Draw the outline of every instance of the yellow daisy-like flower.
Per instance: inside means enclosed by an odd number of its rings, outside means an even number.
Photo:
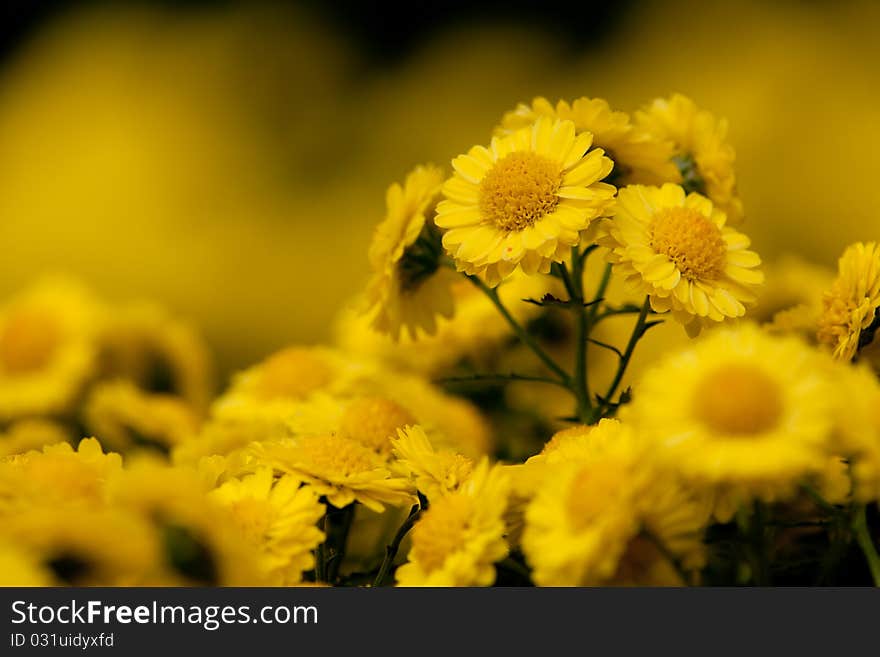
[[[656,457],[697,486],[705,486],[720,493],[716,514],[729,517],[739,503],[755,496],[770,501],[790,494],[803,478],[826,467],[836,391],[826,374],[830,361],[796,337],[773,337],[750,323],[733,329],[718,330],[690,348],[668,357],[647,372],[634,390],[634,402],[622,409],[621,417],[657,446]]]
[[[680,94],[673,94],[669,99],[657,98],[645,109],[635,113],[636,125],[658,139],[672,141],[674,146],[674,160],[679,170],[679,175],[667,181],[681,183],[688,192],[697,192],[711,199],[714,204],[726,213],[731,224],[739,224],[743,216],[743,207],[737,192],[734,168],[735,151],[727,141],[727,122],[698,107],[691,99]]]
[[[619,191],[614,219],[603,220],[599,242],[609,249],[608,259],[637,293],[649,296],[652,309],[656,312],[672,311],[675,318],[694,336],[704,325],[745,315],[745,304],[755,301],[754,288],[763,281],[763,274],[757,269],[761,259],[756,253],[747,249],[750,243],[747,237],[726,225],[725,215],[708,199],[696,193],[687,194],[679,185],[666,184],[661,187],[630,186]]]
[[[302,582],[302,573],[316,565],[312,551],[324,540],[324,533],[315,526],[327,509],[318,501],[318,495],[310,486],[303,486],[294,478],[285,475],[275,482],[271,470],[264,468],[241,479],[229,480],[209,495],[228,510],[246,539],[261,556],[262,566],[268,577],[282,585],[292,585]]]
[[[503,137],[494,137],[489,148],[476,146],[453,160],[454,176],[445,182],[442,189],[445,199],[438,204],[435,224],[444,229],[443,246],[455,260],[458,269],[472,275],[481,275],[492,288],[519,267],[528,274],[548,273],[552,262],[560,262],[567,256],[571,247],[578,244],[593,220],[607,212],[613,201],[615,187],[601,182],[611,172],[613,165],[601,149],[590,149],[593,140],[592,133],[576,134],[574,123],[541,117],[535,124]]]
[[[126,379],[97,384],[88,395],[83,412],[85,425],[90,432],[101,437],[105,444],[118,451],[123,452],[136,448],[151,448],[166,453],[174,446],[183,442],[198,432],[199,422],[192,408],[179,397],[163,394],[149,394]]]
[[[3,519],[0,539],[26,551],[50,577],[52,585],[97,586],[130,586],[164,584],[171,583],[159,576],[161,557],[160,537],[146,521],[125,509],[77,507],[73,509],[60,505],[31,507],[28,511]]]
[[[386,459],[361,443],[343,436],[331,434],[327,435],[307,436],[255,444],[248,449],[257,464],[270,467],[279,472],[290,475],[299,481],[310,485],[333,506],[342,508],[354,502],[359,502],[371,509],[381,512],[385,505],[400,506],[413,502],[412,487],[407,479],[393,476],[387,465]]]
[[[14,423],[0,435],[0,458],[24,453],[33,450],[40,450],[49,445],[67,442],[70,436],[68,430],[60,424],[50,421],[39,419],[25,419]]]
[[[474,461],[450,449],[435,449],[422,427],[418,426],[410,426],[398,431],[398,437],[392,441],[394,453],[397,457],[395,468],[414,481],[416,489],[432,501],[438,497],[455,491],[470,477],[474,469]]]
[[[860,348],[872,342],[876,328],[875,319],[880,303],[880,247],[876,242],[853,244],[846,249],[838,262],[838,275],[823,297],[823,307],[820,315],[817,336],[819,342],[830,347],[835,358],[841,360],[853,360]]]
[[[260,586],[268,583],[251,543],[244,539],[228,511],[209,495],[210,490],[203,477],[194,469],[181,466],[170,467],[157,459],[142,453],[129,459],[125,469],[118,473],[108,482],[109,500],[112,505],[130,510],[146,521],[158,535],[162,551],[157,576],[168,584],[182,586],[208,585],[213,586]]]
[[[77,503],[88,506],[102,505],[106,500],[106,482],[122,469],[121,455],[114,453],[105,453],[95,438],[82,439],[76,450],[66,442],[46,446],[40,451],[31,451],[0,460],[0,514],[26,512],[27,505],[34,503],[48,505]]]
[[[396,340],[400,337],[401,329],[405,328],[412,338],[417,338],[420,330],[433,335],[437,326],[436,316],[451,317],[454,309],[450,285],[456,275],[441,264],[442,250],[439,232],[433,224],[433,216],[444,174],[436,167],[420,166],[409,174],[403,186],[396,183],[389,188],[386,200],[387,210],[386,219],[376,227],[369,254],[373,275],[367,290],[367,310],[373,314],[372,326],[378,331],[389,334]]]
[[[88,292],[75,283],[63,280],[47,280],[24,292],[0,309],[0,421],[8,421],[24,416],[47,415],[62,415],[71,411],[77,397],[91,378],[95,376],[97,367],[97,350],[94,338],[101,315],[101,308]]]
[[[657,184],[678,180],[678,170],[672,159],[674,146],[670,140],[659,139],[647,131],[634,125],[626,113],[612,110],[605,99],[581,97],[571,103],[559,99],[555,107],[544,97],[535,97],[530,105],[520,104],[512,111],[505,114],[500,125],[495,131],[497,135],[505,135],[531,125],[540,117],[573,121],[577,132],[590,132],[594,135],[593,146],[603,149],[614,162],[614,168],[605,181],[619,186],[630,184]]]
[[[504,536],[506,527],[504,517],[510,486],[509,477],[502,466],[491,466],[485,458],[476,468],[466,483],[453,492],[435,499],[414,526],[411,533],[412,545],[407,562],[395,571],[398,586],[491,586],[496,578],[494,563],[504,558],[509,551]]]
[[[557,437],[544,455],[545,474],[536,495],[527,508],[522,543],[537,584],[547,586],[596,585],[680,585],[684,583],[675,566],[664,553],[667,549],[687,571],[698,570],[704,563],[702,531],[708,521],[708,509],[669,472],[657,468],[644,443],[638,441],[628,428],[615,421],[607,421],[595,429],[579,428]]]

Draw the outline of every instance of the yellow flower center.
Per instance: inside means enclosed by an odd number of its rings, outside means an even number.
[[[26,310],[11,316],[0,333],[0,364],[5,371],[15,374],[22,374],[37,371],[45,367],[54,355],[62,339],[61,331],[56,319],[50,313],[36,310]]]
[[[568,494],[567,507],[569,518],[574,528],[578,530],[584,529],[593,523],[600,515],[608,509],[609,502],[620,497],[622,490],[622,485],[630,476],[624,464],[610,461],[598,467],[589,466],[584,468],[575,476]]]
[[[248,540],[259,544],[266,538],[273,510],[267,501],[253,498],[242,498],[229,505],[229,509],[239,527]]]
[[[778,423],[783,413],[783,398],[779,385],[768,375],[757,367],[749,365],[731,364],[719,368],[709,373],[700,383],[693,401],[695,415],[712,430],[726,435],[755,435],[773,429]]]
[[[650,237],[650,245],[655,252],[668,256],[675,264],[684,277],[690,280],[701,279],[716,279],[723,271],[726,259],[726,246],[720,229],[708,218],[695,209],[683,207],[673,207],[659,210],[653,217],[649,227]]]
[[[358,399],[350,403],[346,409],[341,420],[340,429],[341,434],[381,453],[388,454],[391,450],[390,438],[396,437],[398,429],[408,425],[416,424],[415,418],[404,408],[389,399],[374,397]]]
[[[371,471],[381,466],[374,451],[355,441],[338,435],[327,435],[325,436],[308,436],[297,439],[296,465],[316,476],[331,481]]]
[[[333,377],[333,373],[329,365],[307,348],[291,347],[274,354],[263,364],[257,392],[265,399],[284,398],[300,399],[330,383]]]
[[[447,490],[453,490],[457,488],[470,477],[473,471],[473,461],[463,455],[453,452],[440,452],[442,473],[444,473],[443,483]]]
[[[412,530],[412,552],[414,559],[420,563],[425,570],[432,571],[440,569],[448,557],[461,547],[468,529],[472,513],[471,500],[463,496],[450,495],[435,500]]]
[[[562,172],[559,163],[530,151],[516,151],[499,160],[487,173],[480,184],[479,207],[482,217],[504,231],[518,231],[527,228],[554,210],[559,200],[558,192],[562,179]]]

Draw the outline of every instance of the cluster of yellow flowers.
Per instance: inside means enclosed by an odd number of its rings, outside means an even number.
[[[0,581],[9,584],[210,584],[407,586],[570,585],[656,585],[880,582],[877,503],[880,498],[880,385],[872,348],[880,303],[880,246],[855,243],[841,256],[837,278],[796,262],[769,268],[768,286],[745,233],[726,124],[681,95],[655,100],[631,117],[598,98],[552,103],[540,97],[503,115],[488,146],[475,146],[452,160],[452,173],[421,165],[387,191],[387,216],[377,227],[368,253],[373,274],[364,292],[338,318],[333,346],[289,346],[234,376],[224,393],[213,399],[210,361],[199,338],[186,325],[152,306],[111,307],[67,283],[49,282],[8,303],[0,318]],[[646,362],[632,381],[639,346],[668,316],[683,327]],[[634,319],[624,333],[606,327]]]

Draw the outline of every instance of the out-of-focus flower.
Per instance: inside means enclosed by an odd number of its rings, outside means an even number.
[[[819,317],[822,311],[822,298],[824,293],[831,285],[834,279],[834,272],[828,268],[804,260],[791,253],[771,263],[764,263],[765,284],[759,289],[754,307],[749,310],[749,318],[764,325],[769,330],[782,333],[796,333],[809,340],[816,341]]]
[[[396,576],[398,586],[488,586],[494,583],[496,575],[494,563],[504,558],[509,550],[504,538],[505,528],[504,516],[510,488],[509,478],[502,466],[491,466],[483,459],[466,482],[454,492],[436,498],[416,523],[412,531],[412,544],[407,563],[398,568]]]
[[[708,508],[670,472],[658,468],[645,446],[626,427],[615,421],[606,421],[597,428],[579,427],[556,435],[532,464],[544,469],[535,497],[527,508],[522,543],[537,584],[553,586],[604,585],[683,585],[682,579],[665,550],[672,554],[688,572],[698,570],[705,562],[702,532],[708,520]]]
[[[451,284],[456,275],[441,263],[443,252],[440,235],[433,222],[433,216],[443,180],[443,173],[435,167],[418,167],[407,176],[404,186],[395,183],[388,189],[386,202],[387,208],[385,220],[375,229],[369,255],[373,275],[367,290],[368,311],[372,316],[372,326],[396,340],[404,327],[414,339],[422,331],[432,335],[437,329],[436,316],[451,317],[454,308]]]
[[[83,420],[88,431],[94,435],[100,436],[105,445],[119,452],[124,452],[139,448],[151,448],[166,453],[198,432],[199,421],[192,408],[179,397],[165,394],[150,394],[126,379],[97,384],[90,392],[83,409]]]
[[[145,454],[129,460],[124,471],[119,472],[107,483],[110,504],[131,510],[150,525],[158,537],[161,553],[157,567],[162,581],[169,585],[255,586],[267,583],[258,558],[225,509],[208,496],[208,487],[196,471],[185,466],[171,467]]]
[[[830,347],[835,358],[841,360],[852,360],[860,348],[872,342],[877,311],[880,306],[880,248],[876,242],[864,243],[859,242],[848,247],[838,261],[838,275],[823,297],[823,308],[819,319],[817,335],[819,342]]]
[[[121,457],[115,453],[105,453],[96,438],[82,439],[76,450],[67,442],[44,446],[40,451],[33,450],[0,460],[0,514],[26,512],[29,504],[37,503],[48,506],[62,504],[102,505],[106,498],[106,482],[123,468]]]
[[[673,94],[669,99],[657,98],[644,110],[636,112],[636,125],[658,139],[672,141],[674,145],[674,158],[680,174],[668,181],[680,183],[688,192],[695,192],[707,197],[728,216],[730,223],[735,225],[741,222],[743,215],[742,203],[737,193],[734,169],[735,152],[727,140],[727,122],[716,118],[708,111],[698,108],[691,99],[680,94]]]
[[[652,309],[656,312],[672,311],[674,317],[694,336],[704,325],[745,315],[745,304],[755,301],[753,289],[764,280],[758,268],[760,257],[747,249],[750,243],[748,237],[725,225],[726,217],[709,199],[696,193],[686,194],[682,187],[667,183],[661,187],[630,186],[620,191],[614,218],[603,220],[599,241],[610,249],[608,257],[620,274],[641,294],[649,296]]]
[[[261,566],[270,580],[286,586],[302,582],[302,573],[314,567],[315,560],[312,552],[326,537],[316,524],[327,510],[318,500],[318,494],[310,486],[301,486],[297,479],[285,475],[275,481],[270,469],[261,469],[240,479],[231,479],[209,494],[227,509],[253,550],[260,555]]]
[[[199,416],[204,413],[215,392],[214,368],[212,356],[204,340],[190,324],[172,316],[160,306],[148,303],[136,303],[115,308],[109,313],[98,338],[100,349],[100,374],[104,379],[127,379],[148,393],[178,396]]]
[[[681,474],[690,484],[714,490],[719,493],[716,515],[728,519],[740,504],[755,497],[770,501],[789,495],[803,478],[822,469],[826,463],[834,416],[834,399],[838,392],[827,375],[828,359],[795,337],[773,337],[750,323],[733,329],[720,329],[691,347],[664,359],[647,372],[635,389],[633,404],[622,408],[621,416],[657,446],[656,458]]]
[[[84,288],[70,281],[59,279],[40,282],[8,302],[0,311],[0,421],[9,421],[20,417],[62,415],[70,413],[77,398],[89,380],[96,375],[96,349],[94,338],[101,316],[101,306]]]
[[[40,450],[49,445],[67,442],[70,437],[69,429],[53,421],[38,419],[25,419],[14,423],[0,435],[0,458],[24,453],[33,450]]]
[[[613,164],[600,149],[591,149],[591,133],[576,134],[574,123],[542,117],[532,126],[521,129],[508,136],[494,138],[489,148],[476,146],[453,160],[454,176],[445,182],[442,189],[445,199],[438,204],[436,225],[444,229],[443,244],[460,271],[484,277],[488,285],[495,287],[518,267],[528,274],[548,273],[552,262],[562,261],[594,219],[608,211],[616,188],[600,181],[611,172]]]
[[[559,99],[555,107],[544,97],[534,98],[531,105],[520,104],[513,110],[505,114],[495,132],[499,135],[505,135],[532,124],[541,116],[573,121],[577,132],[589,132],[593,134],[593,146],[604,150],[606,155],[613,161],[614,167],[605,181],[620,186],[631,184],[658,184],[679,179],[678,169],[672,160],[673,144],[670,140],[657,138],[645,130],[633,125],[626,113],[612,110],[605,99],[581,97],[571,103]]]

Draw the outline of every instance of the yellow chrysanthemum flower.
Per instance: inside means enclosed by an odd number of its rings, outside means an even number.
[[[143,454],[128,460],[126,468],[108,482],[109,499],[112,506],[129,509],[147,522],[158,535],[162,552],[159,565],[159,577],[168,584],[182,586],[208,585],[213,586],[260,586],[268,583],[250,543],[244,539],[226,509],[210,497],[208,485],[196,470],[181,466],[171,467],[156,459]]]
[[[40,450],[47,446],[68,441],[70,436],[66,428],[55,422],[39,419],[25,419],[14,423],[0,435],[0,458],[21,454],[33,450]]]
[[[716,515],[729,517],[740,502],[756,497],[770,501],[791,493],[803,478],[822,469],[826,465],[836,391],[827,375],[829,360],[797,338],[771,336],[752,324],[716,331],[690,348],[666,358],[647,372],[634,390],[634,402],[622,409],[621,417],[658,446],[656,456],[696,486],[705,486],[720,493]]]
[[[600,585],[680,585],[684,583],[676,568],[658,544],[679,560],[681,568],[694,572],[705,563],[702,533],[708,519],[708,509],[669,472],[656,467],[645,444],[637,439],[629,428],[614,420],[605,420],[595,427],[576,427],[556,435],[529,467],[541,466],[543,470],[536,494],[526,509],[522,546],[532,568],[534,582],[546,586]]]
[[[413,480],[416,489],[432,501],[438,497],[455,491],[470,477],[474,469],[474,461],[450,449],[435,449],[422,427],[418,426],[410,426],[398,431],[398,437],[392,441],[394,453],[397,457],[394,468]]]
[[[120,455],[115,453],[104,453],[99,442],[95,438],[82,439],[76,450],[66,442],[46,446],[40,451],[31,451],[0,460],[0,513],[25,513],[28,505],[34,503],[49,505],[60,503],[68,504],[99,505],[104,503],[106,496],[106,482],[121,471],[122,463]]]
[[[382,512],[384,505],[401,506],[411,503],[414,499],[409,481],[404,478],[393,476],[384,457],[359,442],[340,435],[330,435],[307,436],[255,444],[248,449],[256,464],[273,468],[277,472],[287,474],[299,481],[310,485],[333,506],[342,508],[354,502],[359,502],[371,509]]]
[[[270,581],[276,581],[283,586],[302,582],[302,573],[315,565],[313,551],[325,538],[324,533],[318,529],[317,523],[327,510],[318,500],[318,494],[310,486],[302,486],[295,478],[283,476],[275,482],[271,470],[264,468],[241,479],[229,480],[209,495],[227,509],[246,539],[260,555],[262,567]]]
[[[682,184],[688,192],[696,192],[711,199],[714,204],[727,214],[730,224],[739,224],[743,217],[743,207],[737,192],[734,168],[735,151],[727,141],[727,122],[698,107],[691,99],[680,94],[673,94],[669,99],[657,98],[648,107],[635,113],[636,125],[658,139],[672,141],[674,146],[674,160],[679,170],[679,176],[668,181]]]
[[[0,309],[0,421],[8,421],[25,416],[46,415],[61,415],[71,412],[77,397],[90,379],[96,375],[97,350],[94,338],[101,316],[101,308],[88,292],[76,284],[65,280],[47,280],[22,293]]]
[[[83,420],[89,432],[100,436],[106,445],[115,450],[122,452],[137,448],[151,448],[166,453],[174,446],[183,442],[198,432],[199,422],[192,407],[176,396],[148,393],[126,379],[98,384],[91,390],[83,408]]]
[[[619,186],[630,184],[657,184],[678,180],[678,170],[672,159],[674,146],[670,140],[658,139],[645,130],[633,125],[626,113],[612,110],[605,99],[581,97],[571,103],[559,99],[555,107],[544,97],[535,97],[531,105],[520,104],[512,111],[505,114],[500,125],[495,131],[497,135],[505,135],[531,125],[540,117],[573,121],[577,132],[592,132],[594,146],[603,149],[608,157],[613,160],[614,167],[605,181]]]
[[[615,187],[601,182],[611,172],[613,165],[601,149],[590,149],[593,136],[589,133],[576,134],[574,123],[541,117],[533,126],[521,129],[508,136],[493,138],[490,147],[476,146],[453,160],[454,176],[445,182],[442,189],[445,199],[438,204],[436,225],[444,229],[443,246],[455,260],[458,269],[472,275],[481,275],[492,288],[519,267],[528,274],[548,273],[552,262],[562,262],[596,217],[604,215],[612,205]]]
[[[747,237],[726,225],[725,215],[706,198],[696,193],[687,194],[679,185],[666,184],[661,187],[630,186],[619,191],[614,219],[603,220],[598,241],[609,249],[608,259],[636,292],[649,296],[652,309],[656,312],[672,311],[674,317],[694,336],[704,325],[745,314],[744,304],[755,301],[754,288],[764,280],[762,274],[757,268],[761,260],[756,253],[747,249],[750,243]]]
[[[491,586],[496,578],[494,563],[504,558],[509,550],[504,538],[505,528],[504,516],[510,488],[509,476],[501,465],[491,466],[485,458],[477,466],[467,481],[454,492],[435,498],[411,531],[412,545],[407,562],[395,571],[398,586]]]
[[[101,375],[103,379],[127,379],[149,393],[173,395],[182,398],[199,416],[204,413],[215,393],[216,384],[213,357],[204,339],[190,323],[173,316],[161,306],[144,302],[129,304],[116,308],[104,324],[99,336]]]
[[[873,341],[875,317],[880,306],[880,247],[876,242],[853,244],[846,249],[838,262],[838,276],[823,297],[823,308],[820,316],[817,336],[819,342],[829,346],[835,358],[841,360],[852,360],[860,348]]]
[[[35,506],[21,513],[3,519],[0,539],[20,548],[33,557],[45,572],[49,574],[53,585],[95,586],[139,586],[171,583],[159,575],[162,548],[159,536],[148,523],[138,516],[124,509],[79,507],[72,509],[62,505]]]
[[[440,263],[443,256],[440,234],[433,223],[433,216],[443,180],[443,173],[437,167],[419,166],[409,174],[403,186],[395,182],[388,190],[386,200],[386,219],[376,227],[369,254],[373,275],[367,290],[367,310],[372,316],[372,327],[398,340],[404,327],[412,338],[417,338],[420,330],[430,334],[436,333],[437,316],[450,317],[454,311],[453,298],[450,286],[456,275]]]

